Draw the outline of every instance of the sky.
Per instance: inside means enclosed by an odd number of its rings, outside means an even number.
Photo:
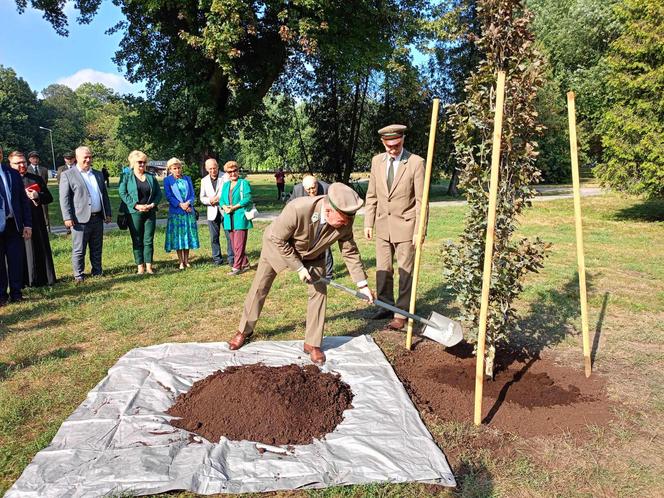
[[[119,45],[121,32],[111,36],[104,34],[107,29],[123,18],[121,11],[109,1],[103,1],[99,11],[92,22],[87,25],[76,24],[76,12],[71,1],[66,4],[65,11],[69,19],[69,37],[63,37],[57,34],[49,23],[42,18],[42,12],[29,8],[22,14],[17,13],[14,0],[0,0],[0,65],[11,68],[30,85],[31,89],[38,92],[54,82],[64,84],[74,89],[83,82],[99,82],[121,93],[140,94],[144,85],[133,85],[125,80],[121,70],[113,63],[112,58]]]

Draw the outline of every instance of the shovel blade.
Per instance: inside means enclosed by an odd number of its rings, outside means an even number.
[[[456,345],[463,339],[463,331],[461,325],[457,322],[435,312],[432,312],[428,319],[436,326],[426,325],[422,333],[422,335],[437,342],[449,347]]]

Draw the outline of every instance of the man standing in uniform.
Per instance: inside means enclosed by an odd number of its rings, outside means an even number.
[[[103,223],[111,223],[111,208],[108,193],[100,171],[92,169],[92,153],[88,147],[81,146],[75,150],[77,165],[62,174],[59,191],[59,198],[64,225],[72,230],[72,264],[75,282],[82,283],[84,279],[85,255],[89,245],[89,257],[91,265],[91,275],[96,276],[102,275]]]
[[[40,157],[37,151],[33,151],[29,153],[28,159],[30,164],[28,168],[28,172],[35,174],[41,177],[48,186],[49,173],[49,169],[45,167],[40,164]],[[47,204],[41,206],[42,208],[46,225],[50,233],[50,227],[49,208]]]
[[[425,171],[424,159],[403,149],[406,126],[395,124],[383,128],[378,131],[386,152],[373,157],[369,184],[367,192],[364,225],[364,235],[369,240],[376,239],[376,289],[378,299],[404,310],[409,310],[415,251],[415,246],[420,220],[420,207],[423,191]],[[399,330],[403,328],[406,322],[406,317],[395,313],[388,325],[390,329]],[[395,305],[393,288],[394,278],[393,265],[395,256],[399,273],[398,297]],[[391,313],[386,310],[380,310],[373,319],[389,318]]]
[[[73,152],[66,152],[63,157],[65,164],[58,167],[56,174],[56,180],[59,185],[61,176],[63,172],[68,170],[76,164],[75,160],[75,156]]]
[[[334,242],[338,242],[340,250],[350,274],[361,292],[373,303],[373,296],[368,286],[359,251],[353,237],[352,227],[355,213],[362,207],[362,201],[355,191],[342,183],[334,183],[329,188],[327,195],[301,198],[288,203],[276,220],[265,230],[260,259],[252,286],[246,297],[238,330],[229,343],[230,350],[238,350],[253,332],[266,298],[277,273],[287,269],[297,272],[301,281],[309,284],[304,352],[310,355],[312,362],[318,365],[324,364],[326,358],[320,347],[322,343],[327,295],[327,286],[317,281],[325,274],[325,252]]]

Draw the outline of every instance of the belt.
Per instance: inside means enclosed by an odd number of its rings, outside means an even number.
[[[99,217],[103,216],[103,214],[100,210],[99,212],[95,212],[91,213],[91,216],[99,216]]]

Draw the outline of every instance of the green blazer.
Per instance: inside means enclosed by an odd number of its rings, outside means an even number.
[[[242,206],[229,215],[225,214],[223,218],[224,230],[231,230],[231,218],[232,216],[234,230],[240,230],[253,228],[253,224],[251,220],[247,220],[245,216],[245,209],[251,209],[253,205],[250,186],[247,180],[240,178],[231,193],[230,190],[230,181],[224,183],[222,187],[220,198],[220,205],[238,205]]]
[[[132,171],[121,175],[120,183],[118,188],[120,197],[123,204],[120,208],[120,212],[132,214],[138,212],[134,207],[138,202],[138,195],[136,178]],[[162,194],[160,186],[155,176],[151,173],[146,172],[146,180],[151,189],[149,200],[146,204],[154,203],[155,207],[152,211],[156,211],[158,205],[162,198]]]

